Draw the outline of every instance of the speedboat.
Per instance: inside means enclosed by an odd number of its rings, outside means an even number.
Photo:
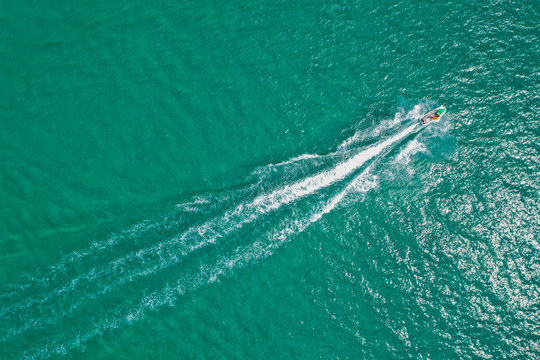
[[[446,109],[443,105],[429,112],[420,118],[420,123],[425,126],[432,122],[436,122],[440,120],[440,118],[446,113]]]

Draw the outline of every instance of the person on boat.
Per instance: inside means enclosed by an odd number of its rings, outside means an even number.
[[[431,119],[437,120],[435,119],[437,119],[442,115],[444,111],[443,109],[439,109],[432,117],[431,115]]]

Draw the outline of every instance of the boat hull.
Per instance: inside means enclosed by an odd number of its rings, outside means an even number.
[[[443,105],[429,112],[420,118],[420,123],[425,126],[433,122],[435,122],[439,121],[442,116],[446,113],[446,109]]]

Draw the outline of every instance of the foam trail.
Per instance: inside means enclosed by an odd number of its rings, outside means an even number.
[[[148,233],[154,231],[159,231],[175,227],[179,224],[179,220],[168,216],[163,219],[158,221],[144,220],[119,233],[115,233],[109,236],[104,240],[93,243],[84,250],[73,251],[61,258],[58,264],[49,267],[44,274],[34,277],[26,279],[24,284],[10,284],[4,285],[8,290],[0,294],[0,300],[7,299],[20,295],[29,289],[35,289],[36,286],[45,287],[58,278],[60,274],[65,273],[72,267],[89,257],[103,253],[103,251],[110,251],[125,242],[134,243],[134,241],[143,237]],[[201,207],[209,207],[211,203],[216,201],[216,199],[208,199],[202,196],[194,196],[191,201],[176,206],[178,211],[191,212],[199,212]],[[5,312],[0,312],[0,316]]]
[[[372,164],[355,178],[339,193],[333,197],[317,212],[301,220],[295,220],[288,226],[271,237],[269,242],[258,241],[253,244],[236,249],[233,255],[219,260],[213,265],[204,264],[200,266],[199,271],[193,275],[183,277],[171,285],[165,287],[161,290],[143,296],[134,307],[127,310],[116,310],[116,318],[102,321],[86,334],[78,334],[69,342],[62,344],[49,344],[38,350],[39,357],[48,358],[55,355],[66,354],[69,350],[80,346],[95,337],[142,319],[148,311],[152,311],[164,306],[174,306],[179,297],[216,281],[219,276],[226,275],[235,269],[239,269],[270,256],[293,236],[298,234],[305,230],[309,225],[318,221],[337,206],[351,190],[359,187],[362,182],[366,182],[374,167]],[[25,353],[22,358],[36,358],[36,354]],[[363,186],[366,193],[372,186]]]
[[[419,124],[413,124],[398,134],[357,154],[348,160],[339,164],[332,169],[318,174],[267,194],[259,195],[252,203],[238,205],[234,210],[226,213],[217,220],[217,230],[230,231],[240,227],[244,224],[251,222],[259,216],[302,197],[311,194],[344,178],[360,167],[367,161],[378,155],[385,149],[413,132]],[[180,257],[210,243],[224,235],[210,228],[210,224],[206,224],[202,227],[189,229],[187,233],[197,234],[201,237],[201,241],[184,250],[175,252],[173,247],[168,253],[171,257],[167,261],[161,262],[154,267],[144,269],[140,272],[141,276],[149,274],[179,262]],[[351,190],[356,181],[352,181],[345,190],[332,199],[322,211],[313,215],[310,221],[303,225],[295,221],[296,228],[287,228],[284,233],[289,234],[300,231],[313,222],[317,221],[326,213],[330,211],[342,200],[346,193]],[[161,243],[156,246],[142,250],[136,253],[138,257],[142,253],[149,253],[157,247],[161,248],[165,243]],[[167,244],[174,245],[185,240],[185,233],[182,237],[170,239]],[[227,225],[221,229],[224,219]],[[264,251],[266,253],[272,249],[274,245]],[[261,247],[256,242],[255,247]],[[233,263],[240,261],[234,259]]]
[[[37,285],[45,286],[55,279],[58,274],[67,270],[69,266],[87,257],[102,251],[108,248],[112,248],[120,243],[124,239],[131,239],[142,236],[145,233],[159,226],[159,224],[148,220],[144,220],[128,229],[117,234],[113,234],[105,240],[94,243],[86,249],[82,251],[74,251],[69,254],[64,256],[57,265],[50,267],[46,273],[41,277],[28,279],[27,283],[16,285],[10,284],[5,287],[15,288],[0,295],[0,299],[6,299],[20,294]]]
[[[58,264],[49,268],[46,274],[38,278],[32,278],[28,280],[26,284],[12,285],[6,285],[14,289],[0,294],[0,299],[9,298],[20,294],[37,285],[42,286],[46,286],[57,277],[59,273],[66,272],[70,266],[75,264],[88,257],[96,254],[108,249],[109,250],[120,244],[124,240],[132,240],[141,236],[146,232],[163,226],[163,222],[153,222],[145,220],[129,229],[118,234],[114,234],[105,240],[91,244],[88,248],[82,251],[75,251],[63,257]],[[310,159],[323,158],[332,157],[348,149],[360,140],[369,137],[378,136],[382,131],[393,127],[405,119],[409,119],[419,115],[423,107],[420,103],[410,111],[404,115],[399,111],[392,120],[384,121],[368,133],[364,132],[357,133],[345,141],[338,147],[338,151],[327,155],[307,154],[299,156],[278,164],[265,166],[268,167],[275,167],[282,166]],[[180,203],[177,208],[187,211],[194,211],[192,204],[196,206],[207,202],[197,198],[191,203],[187,203],[185,207]],[[254,172],[259,172],[262,170],[257,170]]]
[[[384,120],[374,127],[368,130],[359,131],[345,140],[338,146],[336,151],[324,155],[316,154],[305,154],[291,158],[285,161],[274,164],[269,164],[256,169],[252,173],[258,174],[267,169],[275,168],[295,164],[310,159],[331,159],[342,155],[347,154],[357,146],[359,142],[377,137],[379,137],[384,131],[389,130],[406,120],[419,118],[424,111],[425,113],[425,104],[417,104],[411,110],[407,112],[401,107],[392,119]]]
[[[368,167],[360,174],[353,179],[344,189],[334,196],[318,211],[313,214],[302,221],[294,221],[291,226],[287,227],[272,237],[272,240],[264,252],[264,257],[268,257],[277,249],[289,240],[291,235],[300,233],[306,229],[310,225],[320,220],[324,215],[329,213],[336,208],[349,193],[354,190],[365,193],[375,186],[369,178],[375,165],[373,164]]]
[[[309,160],[312,164],[314,163],[319,166],[323,166],[330,162],[335,162],[348,156],[354,149],[342,149],[338,148],[336,151],[325,154],[305,154],[291,158],[285,161],[274,164],[268,164],[257,168],[251,172],[251,175],[256,175],[260,176],[271,175],[276,169],[281,168],[291,167],[292,168],[300,163],[305,163]]]
[[[28,279],[25,283],[17,285],[13,284],[5,285],[9,290],[0,294],[0,300],[5,300],[19,296],[30,290],[44,289],[35,295],[23,299],[8,306],[0,307],[0,320],[10,314],[18,317],[22,314],[28,314],[27,309],[36,306],[40,306],[49,301],[55,301],[59,294],[65,296],[80,287],[88,281],[96,281],[107,275],[114,275],[115,271],[121,272],[125,263],[140,260],[144,253],[139,253],[133,250],[126,255],[98,266],[93,267],[82,274],[75,277],[65,279],[61,277],[76,267],[83,266],[84,258],[88,263],[90,257],[102,254],[105,250],[109,252],[123,243],[129,242],[130,246],[136,244],[148,234],[156,232],[173,232],[182,221],[183,217],[178,218],[174,215],[166,217],[159,221],[144,220],[128,229],[111,235],[105,240],[93,243],[83,251],[75,251],[62,257],[59,263],[46,269],[46,274]],[[216,202],[232,201],[231,194],[217,197],[211,193],[206,195],[199,195],[192,197],[191,201],[176,206],[179,212],[197,212],[214,208]],[[234,191],[233,195],[238,196],[257,188],[261,183],[250,184],[246,189]],[[199,232],[192,228],[183,231],[189,233]],[[199,230],[205,227],[204,226],[194,229]],[[156,251],[156,246],[151,249]]]
[[[200,206],[210,204],[210,200],[202,197],[194,197],[196,198],[192,201],[179,204],[176,205],[176,208],[183,211],[193,212],[197,212],[198,211]]]
[[[260,195],[250,203],[241,204],[234,209],[200,227],[191,228],[183,235],[127,255],[110,263],[106,268],[99,271],[93,269],[88,273],[72,282],[66,287],[61,289],[64,294],[66,290],[70,291],[79,284],[81,280],[91,280],[105,276],[113,271],[120,271],[122,266],[133,261],[139,262],[146,257],[151,256],[157,252],[171,254],[175,257],[173,261],[179,261],[178,257],[182,257],[209,244],[213,243],[219,238],[253,221],[262,215],[277,209],[298,199],[311,194],[340,180],[349,175],[385,149],[413,132],[419,123],[410,126],[396,135],[356,154],[350,159],[339,164],[331,170],[324,171],[318,174],[267,194]],[[176,246],[187,241],[191,237],[202,238],[202,240],[181,251],[174,251]],[[158,265],[158,269],[164,268]],[[149,274],[145,269],[144,273]]]
[[[258,212],[265,212],[279,207],[284,204],[287,204],[301,197],[311,194],[344,178],[359,168],[366,162],[379,154],[386,148],[402,139],[412,133],[419,124],[417,123],[410,126],[398,134],[367,149],[355,155],[350,159],[337,165],[336,167],[332,169],[313,176],[275,191],[270,194],[257,197],[249,206],[254,208]]]
[[[360,131],[344,141],[338,146],[338,150],[345,150],[357,145],[360,142],[378,137],[384,132],[407,120],[419,118],[421,114],[425,111],[425,105],[421,104],[417,104],[409,111],[405,113],[405,110],[401,108],[394,116],[394,118],[382,121],[376,126],[368,130]]]
[[[269,164],[262,167],[258,168],[253,172],[258,173],[260,173],[262,169],[273,168],[275,168],[293,164],[303,161],[313,159],[322,158],[326,156],[327,155],[311,154],[302,154],[304,155],[297,156],[292,158],[285,161],[274,164]]]
[[[222,237],[243,226],[254,221],[262,215],[279,208],[300,198],[311,194],[344,178],[352,173],[368,161],[379,154],[385,149],[413,132],[419,123],[410,126],[396,135],[362,151],[331,169],[279,189],[267,194],[260,195],[251,202],[246,204],[241,204],[234,209],[200,227],[190,228],[183,235],[127,255],[110,263],[103,269],[99,270],[93,269],[88,273],[73,280],[66,286],[46,295],[38,304],[53,300],[60,294],[64,297],[86,281],[94,281],[110,274],[124,272],[126,266],[143,265],[144,269],[134,271],[128,275],[121,278],[119,284],[124,283],[137,277],[149,275],[178,263],[185,256],[203,247],[216,242],[218,238]],[[148,268],[146,259],[153,257],[157,253],[161,259],[155,266]],[[176,249],[178,244],[185,244],[190,237],[200,240],[180,250]],[[11,334],[13,335],[27,330],[27,325]],[[27,308],[36,302],[30,301],[25,304]],[[64,310],[60,310],[61,314],[66,315]],[[16,310],[21,310],[19,305]]]

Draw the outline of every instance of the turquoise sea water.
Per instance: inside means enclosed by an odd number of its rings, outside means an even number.
[[[220,4],[206,1],[96,1],[61,4],[38,0],[25,2],[1,1],[0,7],[0,359],[500,359],[540,358],[540,207],[539,34],[539,3],[532,1],[389,2],[385,1],[231,1]],[[441,104],[449,110],[441,121],[424,128],[417,124],[420,115]]]

